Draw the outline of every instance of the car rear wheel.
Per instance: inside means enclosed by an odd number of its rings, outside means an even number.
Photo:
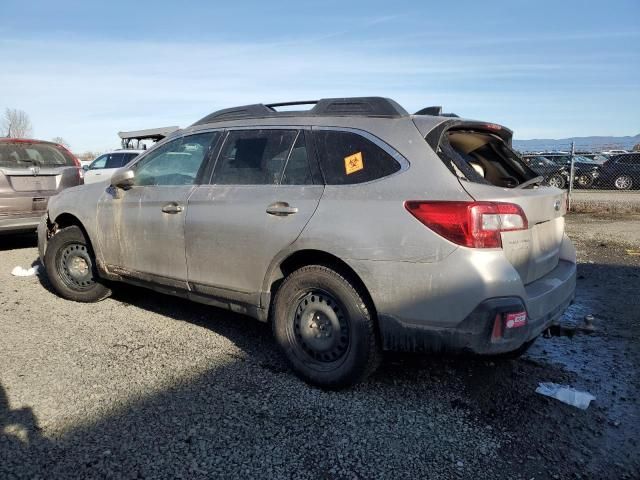
[[[363,293],[359,292],[355,284],[336,271],[325,266],[313,265],[296,270],[285,279],[275,296],[272,320],[274,335],[295,373],[309,383],[325,388],[339,388],[352,385],[362,380],[375,370],[379,362],[380,352],[375,332],[374,320]]]
[[[614,187],[619,190],[627,190],[631,189],[633,185],[633,181],[631,177],[628,175],[621,175],[617,177],[616,177],[614,181]]]
[[[548,185],[561,189],[563,189],[565,185],[565,180],[561,175],[557,174],[551,176],[548,180]]]
[[[96,302],[108,297],[111,293],[110,289],[103,284],[98,275],[95,265],[95,258],[92,250],[81,229],[75,225],[60,230],[49,240],[46,251],[44,261],[49,281],[59,295],[70,300],[81,302]]]

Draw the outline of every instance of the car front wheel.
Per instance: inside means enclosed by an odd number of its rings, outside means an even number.
[[[371,308],[367,306],[364,294],[353,283],[336,271],[325,266],[313,265],[295,271],[285,278],[275,297],[272,317],[274,336],[296,374],[309,383],[325,388],[341,388],[355,384],[374,371],[378,364],[380,355]]]
[[[594,179],[591,175],[585,174],[577,177],[577,185],[582,188],[589,188],[593,185],[594,181]]]
[[[55,291],[61,296],[70,300],[81,302],[96,302],[102,300],[111,294],[111,290],[103,284],[98,276],[95,264],[95,258],[91,248],[81,229],[77,225],[60,229],[48,242],[44,260],[48,278]]]

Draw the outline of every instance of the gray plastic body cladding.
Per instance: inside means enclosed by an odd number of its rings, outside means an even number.
[[[351,266],[365,279],[377,309],[384,348],[394,350],[450,350],[467,349],[481,353],[513,350],[513,343],[483,346],[489,338],[485,331],[477,339],[473,340],[474,329],[484,327],[470,324],[470,317],[482,323],[490,319],[474,315],[479,306],[488,300],[505,297],[518,299],[527,312],[531,325],[525,337],[519,338],[520,344],[538,334],[552,321],[561,315],[574,298],[576,272],[575,251],[569,240],[565,237],[558,266],[543,277],[525,286],[515,269],[500,250],[476,250],[461,247],[438,263],[352,261]],[[468,341],[463,338],[470,334]]]

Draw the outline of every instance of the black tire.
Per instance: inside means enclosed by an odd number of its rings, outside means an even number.
[[[111,290],[107,287],[99,277],[95,264],[95,258],[92,248],[79,227],[72,226],[60,230],[49,240],[45,255],[44,262],[48,278],[55,291],[61,296],[67,299],[79,302],[95,302],[105,299],[111,294]]]
[[[278,290],[274,302],[272,320],[274,336],[295,373],[306,382],[324,388],[336,389],[346,387],[362,381],[377,368],[381,355],[370,307],[365,300],[366,296],[355,287],[355,283],[334,270],[324,266],[313,265],[301,268],[287,276]]]
[[[491,357],[497,360],[515,360],[519,358],[526,353],[529,349],[535,342],[538,337],[526,342],[516,349],[512,351],[494,355]]]
[[[560,189],[564,189],[566,182],[563,176],[559,174],[555,174],[548,178],[547,183],[548,185],[553,186],[554,186]]]
[[[614,187],[619,190],[630,190],[633,186],[633,180],[631,176],[624,174],[616,177],[613,182]]]

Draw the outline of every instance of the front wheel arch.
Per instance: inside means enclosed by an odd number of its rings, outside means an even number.
[[[76,216],[70,213],[65,212],[58,215],[58,216],[48,222],[50,226],[49,231],[51,235],[55,235],[56,231],[72,226],[80,228],[96,261],[96,266],[102,274],[102,271],[100,258],[97,254],[93,244],[95,244],[81,220]]]

